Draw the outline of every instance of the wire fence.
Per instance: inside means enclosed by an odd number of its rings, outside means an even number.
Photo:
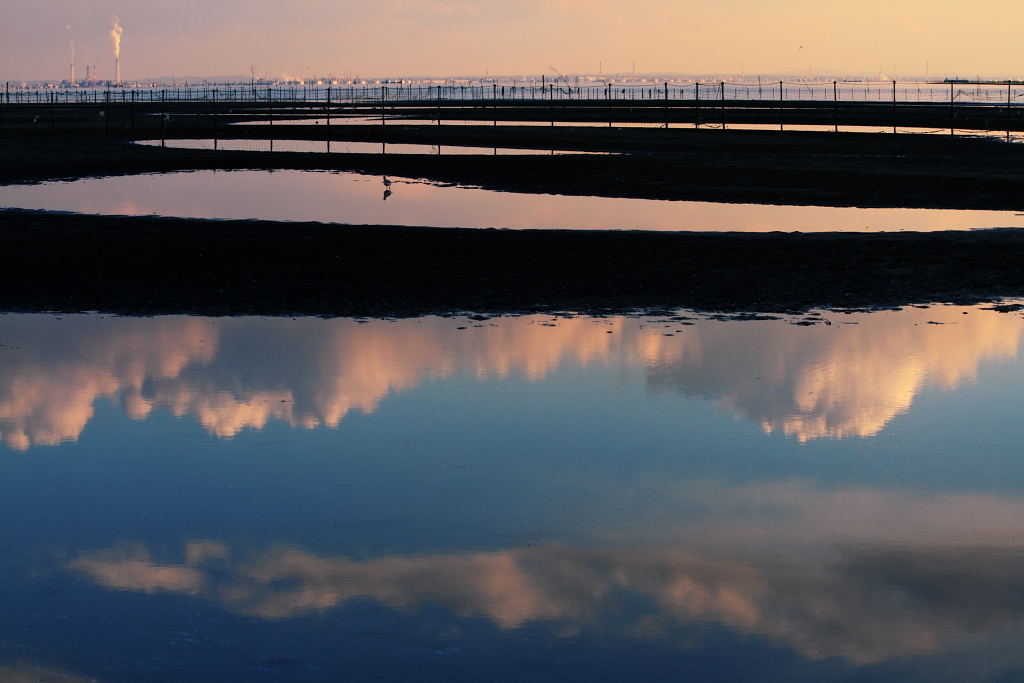
[[[261,102],[342,104],[385,101],[396,102],[454,101],[575,100],[643,100],[648,99],[696,100],[885,102],[983,103],[996,105],[1024,101],[1024,83],[1020,82],[882,82],[783,82],[736,83],[723,81],[712,83],[608,83],[601,85],[571,85],[567,83],[521,84],[404,85],[400,84],[321,86],[200,86],[165,88],[135,88],[11,89],[9,83],[0,97],[5,104],[49,104],[51,100],[59,104],[121,102],[212,103],[215,99],[225,103]]]
[[[1024,130],[1024,84],[1017,82],[806,82],[630,83],[574,84],[566,81],[553,83],[410,85],[402,84],[319,86],[209,86],[150,89],[134,88],[24,90],[8,88],[0,94],[0,131],[43,130],[70,132],[88,130],[122,134],[151,134],[235,125],[519,125],[806,130],[1002,135],[1016,141]]]

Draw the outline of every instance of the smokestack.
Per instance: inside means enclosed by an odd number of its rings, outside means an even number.
[[[70,78],[70,84],[72,87],[76,85],[75,79],[74,64],[75,52],[74,45],[73,41],[70,46],[71,48]]]
[[[119,18],[115,15],[112,19],[112,29],[110,33],[113,43],[115,62],[115,85],[121,85],[121,80],[119,66],[119,57],[121,37],[123,30],[119,24]]]

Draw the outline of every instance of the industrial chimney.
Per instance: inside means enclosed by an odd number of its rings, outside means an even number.
[[[118,17],[114,16],[112,20],[112,28],[110,35],[113,42],[115,61],[115,85],[122,85],[119,66],[119,57],[121,37],[123,30],[119,23]]]

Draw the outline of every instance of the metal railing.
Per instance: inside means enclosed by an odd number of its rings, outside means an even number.
[[[122,134],[167,134],[171,128],[182,134],[194,128],[219,130],[222,126],[235,125],[520,125],[804,130],[875,131],[962,134],[1004,134],[1009,141],[1024,130],[1024,84],[1018,82],[994,83],[849,82],[673,83],[631,83],[573,84],[567,81],[555,83],[412,85],[402,84],[318,86],[210,86],[166,88],[11,90],[0,91],[0,131],[100,132]]]

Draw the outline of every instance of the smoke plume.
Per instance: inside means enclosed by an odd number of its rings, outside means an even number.
[[[121,38],[123,31],[122,27],[120,26],[118,17],[115,15],[112,20],[112,29],[110,33],[113,43],[115,58],[119,58],[120,46]]]

